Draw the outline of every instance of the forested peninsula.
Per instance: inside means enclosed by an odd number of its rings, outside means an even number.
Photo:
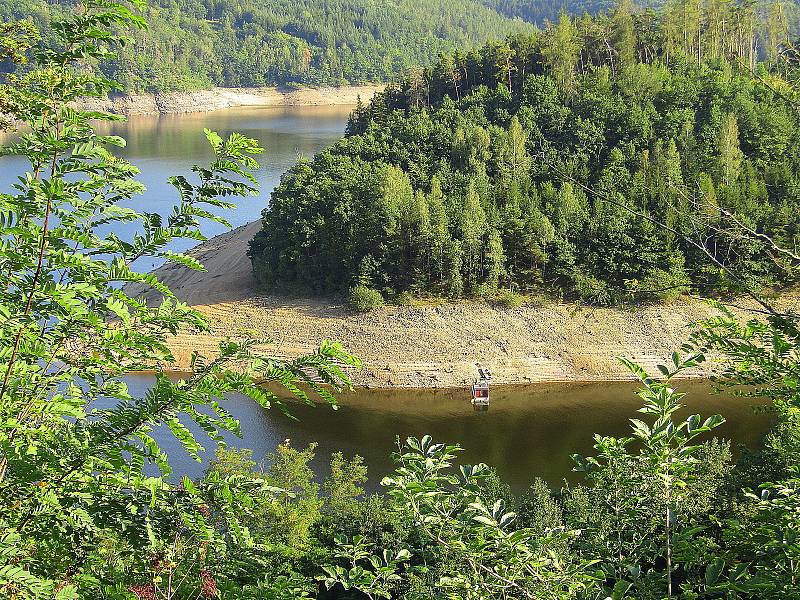
[[[423,296],[460,297],[540,294],[601,305],[669,299],[686,292],[720,296],[791,284],[779,252],[763,252],[763,239],[795,248],[798,228],[798,115],[784,77],[794,77],[794,61],[775,61],[785,50],[789,27],[786,6],[718,3],[668,3],[662,11],[644,11],[625,1],[611,12],[596,17],[563,15],[544,30],[445,55],[431,68],[418,69],[352,114],[346,138],[311,160],[302,161],[284,177],[264,213],[264,228],[250,247],[255,273],[262,284],[331,294],[356,289],[358,304],[373,305],[382,300]]]

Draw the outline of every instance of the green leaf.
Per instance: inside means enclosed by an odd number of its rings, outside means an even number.
[[[716,558],[707,565],[705,572],[705,583],[709,586],[714,586],[719,580],[725,566],[725,561],[720,558]]]

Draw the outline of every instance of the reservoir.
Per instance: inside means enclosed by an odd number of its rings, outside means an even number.
[[[177,192],[168,182],[168,178],[175,175],[191,176],[192,165],[206,166],[214,157],[203,131],[206,127],[225,137],[234,131],[255,139],[266,151],[257,157],[261,167],[255,174],[261,187],[261,196],[234,199],[238,209],[225,215],[234,228],[258,219],[268,200],[269,194],[278,183],[282,174],[297,162],[299,157],[311,158],[315,153],[342,137],[352,106],[299,106],[295,107],[252,107],[182,115],[131,116],[126,123],[98,123],[98,133],[116,135],[126,138],[127,147],[113,150],[142,171],[136,179],[146,186],[146,192],[132,200],[130,207],[141,212],[155,212],[166,216],[178,200]],[[8,192],[16,177],[29,168],[26,162],[15,157],[0,157],[0,192]],[[208,222],[203,225],[203,233],[209,238],[226,231],[222,225]],[[177,242],[170,247],[174,250],[186,250],[198,242],[188,240]],[[130,230],[115,231],[121,238],[132,233],[133,225],[126,225]],[[136,264],[141,271],[158,265],[141,262]],[[11,137],[0,133],[0,145],[8,143]]]
[[[396,439],[429,434],[437,441],[463,446],[462,461],[471,464],[483,462],[497,469],[504,480],[517,490],[527,486],[538,476],[556,486],[565,479],[576,481],[581,476],[572,472],[572,454],[593,455],[593,435],[630,436],[629,418],[643,418],[636,410],[641,406],[634,383],[559,383],[522,386],[493,386],[490,410],[476,413],[469,401],[469,389],[437,390],[371,389],[341,394],[337,411],[324,404],[309,406],[294,402],[285,405],[290,417],[275,406],[267,411],[248,398],[233,395],[225,406],[241,423],[242,437],[225,436],[231,446],[252,449],[257,462],[287,439],[294,448],[302,449],[312,443],[318,444],[314,470],[319,476],[327,473],[331,454],[340,450],[346,456],[360,455],[369,468],[370,489],[378,489],[380,480],[392,470],[391,453],[397,449]],[[715,436],[731,440],[735,453],[739,445],[755,449],[771,424],[771,416],[754,412],[752,399],[714,393],[706,381],[682,381],[675,386],[687,394],[681,416],[698,413],[705,417],[721,413],[728,421],[715,431]],[[157,434],[177,473],[195,476],[203,473],[204,465],[189,459],[166,428]],[[128,377],[130,390],[141,393],[150,385],[147,377]],[[214,447],[206,437],[204,447]],[[198,431],[198,439],[203,443],[203,434]]]
[[[565,478],[573,479],[571,453],[592,454],[593,435],[629,435],[628,419],[640,416],[635,411],[640,405],[633,383],[569,383],[493,388],[490,411],[483,413],[474,412],[469,402],[469,390],[362,390],[342,395],[338,412],[325,405],[311,407],[294,403],[286,405],[292,419],[276,408],[265,410],[248,399],[235,396],[229,399],[227,408],[241,421],[242,438],[227,438],[232,446],[251,448],[257,461],[286,439],[297,449],[317,442],[316,472],[324,476],[332,452],[363,456],[370,471],[370,488],[377,489],[379,480],[392,469],[390,456],[398,437],[432,435],[435,440],[464,446],[464,462],[484,462],[496,468],[505,480],[517,489],[527,485],[538,476],[556,485]],[[239,199],[239,209],[226,216],[234,227],[256,220],[267,203],[268,195],[285,171],[302,156],[309,157],[342,136],[351,106],[329,107],[249,108],[178,116],[132,117],[127,124],[101,125],[102,132],[125,136],[129,145],[119,153],[143,171],[139,178],[148,189],[130,205],[137,210],[166,214],[177,200],[176,192],[166,181],[172,175],[189,174],[193,164],[206,164],[212,156],[202,130],[207,127],[223,135],[236,131],[258,140],[266,150],[257,177],[263,189],[260,197]],[[714,394],[706,382],[684,382],[678,387],[687,392],[687,409],[707,416],[719,412],[729,420],[716,434],[752,448],[756,446],[769,425],[769,416],[753,413],[751,400]],[[190,460],[166,430],[157,433],[173,463],[176,474],[201,475],[205,465]],[[16,158],[0,158],[0,192],[10,192],[13,181],[28,166]],[[128,377],[128,383],[135,396],[144,392],[151,383],[148,377]],[[223,227],[211,223],[203,229],[208,237],[222,233]],[[172,249],[186,249],[191,243],[184,243]],[[208,449],[213,443],[198,437]],[[116,231],[122,237],[132,231]],[[142,270],[156,265],[139,265]]]

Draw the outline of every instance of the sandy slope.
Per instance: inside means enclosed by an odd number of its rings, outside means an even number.
[[[686,340],[692,322],[715,313],[703,302],[688,300],[666,306],[646,307],[633,310],[576,308],[570,304],[502,310],[477,301],[424,307],[387,307],[365,315],[354,314],[338,299],[294,299],[258,294],[246,254],[246,245],[261,225],[257,221],[200,245],[193,253],[207,266],[208,273],[198,273],[171,265],[156,272],[182,298],[212,318],[213,335],[181,335],[171,341],[179,368],[185,367],[194,349],[211,356],[219,340],[229,335],[255,334],[276,340],[271,349],[277,356],[290,357],[313,350],[323,339],[337,339],[362,359],[365,368],[351,373],[355,384],[382,387],[447,387],[467,385],[473,379],[477,362],[490,366],[498,383],[611,380],[629,378],[615,358],[620,355],[633,358],[652,370]],[[796,298],[786,297],[783,302],[794,302]]]
[[[212,305],[225,302],[240,301],[254,296],[256,292],[256,283],[252,273],[251,262],[246,255],[249,242],[261,228],[261,221],[256,221],[206,241],[190,253],[206,267],[207,272],[198,272],[173,263],[160,268],[156,272],[160,280],[167,284],[185,302],[191,305]],[[137,295],[143,294],[149,301],[155,301],[161,298],[156,292],[130,286],[129,290]]]

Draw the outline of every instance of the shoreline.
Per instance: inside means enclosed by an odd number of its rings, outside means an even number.
[[[213,358],[218,343],[228,337],[253,337],[275,340],[263,349],[278,359],[291,359],[314,351],[324,339],[336,340],[362,361],[362,369],[345,369],[354,386],[361,388],[449,389],[469,386],[475,378],[477,362],[493,371],[493,385],[560,383],[625,382],[635,379],[616,358],[624,355],[657,376],[657,364],[667,364],[672,353],[688,339],[693,322],[719,314],[714,308],[699,300],[682,299],[671,304],[638,307],[634,309],[586,307],[562,304],[504,309],[476,300],[417,306],[387,306],[365,314],[354,313],[341,298],[287,298],[258,290],[246,252],[248,242],[261,227],[259,220],[202,243],[191,252],[208,270],[200,273],[172,264],[154,271],[161,281],[170,286],[179,298],[209,318],[212,331],[202,335],[183,333],[168,340],[176,363],[163,366],[168,370],[185,371],[194,351]],[[714,362],[684,373],[690,379],[707,378]],[[800,302],[800,296],[788,292],[778,303],[787,308]],[[131,287],[128,292],[157,303],[158,295]]]
[[[335,106],[356,104],[359,97],[366,103],[377,93],[385,89],[386,84],[371,84],[369,85],[336,87],[326,86],[316,88],[308,87],[294,89],[275,87],[251,88],[213,88],[208,90],[131,94],[113,94],[106,98],[85,98],[79,102],[80,109],[98,111],[128,116],[181,114],[205,112],[241,107]]]
[[[501,392],[515,391],[526,388],[544,388],[551,385],[604,385],[630,384],[634,386],[640,381],[633,376],[620,376],[616,378],[581,379],[527,379],[512,383],[499,381],[493,377],[490,388],[494,393]],[[446,395],[450,394],[463,393],[471,386],[473,380],[466,380],[459,385],[454,383],[442,386],[402,385],[385,385],[353,382],[351,391],[355,393],[372,390],[411,392],[433,392]],[[710,370],[695,369],[688,375],[673,377],[672,381],[679,382],[712,383]],[[192,375],[184,362],[162,370],[164,374],[168,376],[183,377]],[[160,371],[155,368],[126,373],[126,376],[152,376]],[[350,376],[359,371],[350,367],[343,367],[343,371]],[[312,397],[315,402],[326,405],[326,402]],[[660,372],[648,369],[651,374],[658,376]],[[302,383],[298,386],[306,390],[306,384]],[[666,356],[663,362],[669,362]],[[323,387],[331,387],[323,383]],[[262,384],[267,382],[256,382]]]

